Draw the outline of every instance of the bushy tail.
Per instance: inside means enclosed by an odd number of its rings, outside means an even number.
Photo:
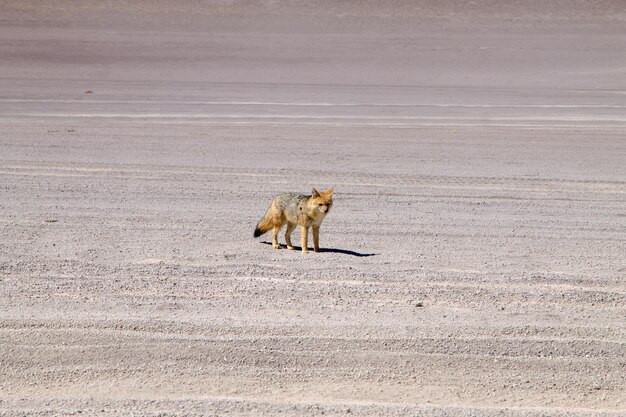
[[[258,223],[254,231],[254,237],[258,237],[267,232],[273,228],[273,225],[267,213],[266,214]]]

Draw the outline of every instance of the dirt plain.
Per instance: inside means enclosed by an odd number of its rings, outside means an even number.
[[[626,15],[623,2],[388,2],[175,2],[142,0],[134,2],[2,1],[0,14],[0,415],[421,416],[614,416],[626,414]],[[281,191],[309,192],[312,187],[335,187],[335,206],[321,228],[322,253],[277,250],[251,233],[273,197]]]

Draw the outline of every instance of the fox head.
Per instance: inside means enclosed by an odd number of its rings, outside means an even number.
[[[309,209],[311,213],[316,217],[322,217],[329,213],[333,203],[332,196],[334,191],[332,187],[324,192],[320,192],[313,187],[311,199],[310,197],[309,201]]]

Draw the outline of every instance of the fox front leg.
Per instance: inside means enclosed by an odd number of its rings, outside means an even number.
[[[308,253],[308,227],[304,226],[301,226],[302,234],[301,232],[301,237],[302,253]]]
[[[315,226],[316,225],[312,226],[313,237],[313,241],[314,247],[315,252],[320,252],[319,241],[319,231],[320,227],[319,225]]]

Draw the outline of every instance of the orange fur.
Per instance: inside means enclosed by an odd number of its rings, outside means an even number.
[[[266,212],[265,216],[260,220],[255,229],[253,236],[257,237],[272,229],[272,244],[275,249],[280,249],[277,237],[281,227],[287,224],[285,238],[288,249],[294,249],[291,240],[291,234],[297,225],[301,226],[302,236],[302,252],[308,252],[308,229],[311,228],[313,232],[314,251],[319,251],[319,229],[323,220],[330,210],[333,204],[332,197],[334,190],[330,188],[324,192],[320,192],[313,188],[312,194],[308,196],[289,193],[280,194],[274,198],[270,207]]]

